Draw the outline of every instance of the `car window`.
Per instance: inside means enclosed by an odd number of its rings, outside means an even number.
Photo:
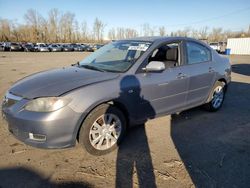
[[[204,46],[194,42],[187,42],[187,52],[188,64],[192,64],[204,62],[211,61],[211,53],[209,49]]]
[[[86,68],[86,65],[100,68],[106,71],[123,72],[127,71],[139,58],[149,47],[152,44],[149,42],[140,41],[136,41],[130,40],[132,41],[123,41],[113,42],[106,45],[95,52],[93,53],[82,61],[80,63],[81,66],[85,66]]]
[[[161,46],[154,50],[150,57],[149,58],[148,62],[153,61],[160,61],[164,63],[166,68],[172,68],[180,65],[180,44],[178,43],[169,43]]]

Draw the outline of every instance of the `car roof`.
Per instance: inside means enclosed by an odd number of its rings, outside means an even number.
[[[127,39],[123,39],[126,40],[133,40],[138,41],[153,42],[159,41],[174,40],[195,40],[195,39],[187,37],[175,37],[159,36],[151,36],[149,37],[138,37]]]
[[[116,41],[131,41],[148,42],[155,43],[168,42],[184,40],[187,41],[196,42],[205,46],[210,49],[210,46],[204,42],[203,41],[188,37],[175,37],[159,36],[154,36],[150,37],[139,37],[127,39],[119,40]]]

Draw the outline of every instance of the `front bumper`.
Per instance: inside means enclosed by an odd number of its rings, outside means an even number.
[[[56,111],[47,113],[41,112],[32,112],[21,109],[20,111],[20,107],[28,101],[22,100],[16,104],[9,108],[2,108],[2,111],[4,118],[7,122],[9,131],[19,140],[27,144],[35,147],[44,148],[64,148],[74,146],[76,141],[77,134],[81,121],[82,114],[80,114],[72,110],[70,107],[66,106]],[[39,135],[41,139],[36,139]],[[36,135],[36,138],[33,136]]]
[[[11,51],[21,51],[22,49],[23,48],[15,47],[11,47]]]
[[[38,51],[43,52],[49,52],[49,49],[43,48],[42,48]]]
[[[59,52],[63,50],[59,49],[53,49],[50,51],[55,52]]]
[[[72,49],[64,48],[63,51],[74,51]]]

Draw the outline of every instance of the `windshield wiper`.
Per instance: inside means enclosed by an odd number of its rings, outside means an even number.
[[[71,66],[78,66],[79,68],[80,64],[78,60],[77,63],[71,64]]]
[[[88,65],[81,65],[78,67],[82,67],[87,69],[96,70],[102,72],[106,72],[106,71],[100,68],[94,66]]]

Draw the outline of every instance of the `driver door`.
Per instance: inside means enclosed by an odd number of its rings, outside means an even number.
[[[163,51],[159,51],[163,49],[158,48],[158,54],[153,53],[149,59],[153,59],[155,62],[158,59],[164,62],[166,69],[161,72],[152,72],[140,73],[136,75],[136,76],[140,83],[141,89],[141,97],[145,100],[143,101],[148,101],[154,110],[156,115],[176,112],[181,109],[185,107],[188,88],[188,75],[184,74],[181,66],[182,64],[182,60],[181,56],[182,52],[181,42],[177,43],[165,44],[164,45]],[[140,104],[140,112],[138,112],[138,116],[142,116],[149,113],[144,112],[143,104]],[[163,54],[165,55],[159,55],[159,53]]]

